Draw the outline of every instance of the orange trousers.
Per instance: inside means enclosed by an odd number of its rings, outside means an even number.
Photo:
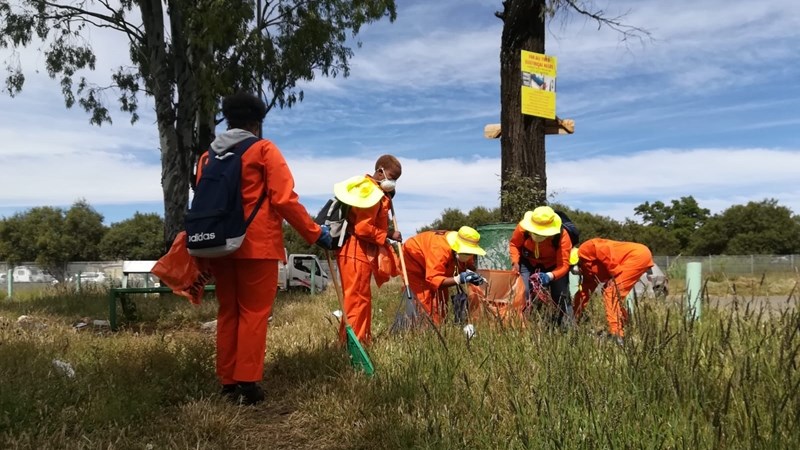
[[[253,382],[262,380],[265,354],[268,319],[271,314],[277,291],[278,261],[261,259],[211,259],[211,271],[216,280],[216,294],[219,304],[217,319],[217,374],[223,384],[232,384],[236,382]]]
[[[419,301],[417,308],[421,306],[424,312],[420,311],[421,315],[425,313],[429,314],[432,320],[438,327],[446,317],[447,311],[447,301],[448,289],[428,289],[421,286],[410,283],[411,288],[416,297]],[[425,323],[424,318],[421,322]]]
[[[628,312],[626,307],[623,303],[628,295],[642,275],[652,266],[652,259],[648,257],[645,262],[644,257],[642,261],[635,259],[626,260],[619,275],[606,282],[603,291],[603,297],[607,321],[609,328],[609,333],[617,336],[624,337],[624,328],[628,321]],[[576,305],[575,312],[577,318],[588,303],[591,293],[581,298],[581,301]]]
[[[344,312],[347,316],[349,323],[360,342],[365,345],[370,343],[372,338],[371,331],[371,287],[372,269],[370,264],[355,258],[340,255],[336,257],[341,277],[343,293]],[[346,342],[345,323],[341,320],[339,334],[341,342]]]

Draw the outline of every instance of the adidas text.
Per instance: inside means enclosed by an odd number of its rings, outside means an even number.
[[[215,238],[215,233],[197,233],[188,237],[188,242],[197,242],[216,239]]]

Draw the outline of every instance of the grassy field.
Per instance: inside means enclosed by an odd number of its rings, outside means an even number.
[[[103,292],[34,294],[0,302],[0,448],[110,448],[119,449],[198,448],[341,449],[358,448],[800,448],[800,370],[800,314],[797,308],[753,308],[745,296],[728,308],[707,308],[700,323],[686,321],[679,301],[639,303],[625,348],[597,335],[606,326],[601,301],[592,301],[588,319],[577,332],[557,332],[534,320],[521,330],[476,323],[477,335],[468,343],[460,329],[449,325],[442,328],[449,350],[445,350],[431,331],[391,336],[387,331],[399,304],[399,284],[390,284],[377,292],[374,312],[376,341],[369,351],[378,371],[372,379],[353,372],[335,341],[336,324],[329,312],[338,307],[332,292],[314,297],[301,294],[280,294],[269,333],[265,383],[268,400],[257,407],[237,407],[220,398],[214,374],[214,335],[202,330],[199,323],[215,318],[213,298],[198,308],[179,298],[143,298],[136,301],[142,320],[115,334],[99,327],[75,331],[71,324],[86,318],[107,318]],[[53,360],[68,362],[74,370],[73,378],[54,366]],[[25,324],[16,323],[22,313],[32,318]]]

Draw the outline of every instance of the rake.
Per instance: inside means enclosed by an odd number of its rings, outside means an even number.
[[[337,297],[342,313],[342,320],[344,321],[346,338],[346,346],[350,357],[351,365],[357,370],[363,371],[366,375],[371,376],[374,374],[374,367],[363,346],[358,339],[349,323],[348,317],[343,305],[343,294],[340,288],[340,276],[339,272],[333,273],[335,269],[331,259],[330,252],[326,250],[326,256],[331,272]]]
[[[420,311],[435,332],[446,352],[449,351],[445,340],[438,328],[428,313],[412,291],[408,279],[407,271],[404,256],[403,249],[398,241],[398,252],[400,261],[404,284],[403,292],[404,296],[403,304],[407,306],[405,310],[409,310],[408,306],[416,303],[416,307],[412,309],[416,312],[412,317],[411,322],[413,326],[417,319],[416,310]],[[397,230],[398,228],[393,206],[392,207],[392,220],[394,229]],[[397,319],[394,323],[397,324]]]

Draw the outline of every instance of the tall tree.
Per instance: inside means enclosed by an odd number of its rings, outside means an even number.
[[[684,251],[688,249],[694,232],[705,224],[711,212],[705,208],[701,208],[693,196],[685,196],[677,200],[673,199],[668,206],[660,201],[642,203],[634,209],[636,215],[641,216],[643,223],[649,226],[666,230],[677,240],[679,251]]]
[[[103,92],[111,89],[117,92],[120,110],[130,113],[132,123],[137,120],[140,95],[153,96],[161,150],[162,180],[165,208],[165,241],[169,243],[181,228],[187,207],[192,165],[197,154],[207,149],[213,135],[220,97],[240,89],[262,93],[269,108],[290,106],[303,98],[303,91],[297,89],[297,81],[313,79],[316,75],[327,76],[348,75],[352,49],[347,45],[348,34],[355,36],[363,25],[387,16],[393,21],[396,15],[395,0],[116,0],[0,0],[0,48],[18,49],[44,42],[43,50],[46,69],[51,78],[58,78],[68,108],[77,103],[91,115],[90,122],[97,125],[112,122]],[[105,85],[93,84],[78,73],[96,68],[96,56],[85,34],[92,27],[117,31],[127,39],[132,66],[119,68]],[[19,59],[9,58],[6,90],[13,96],[22,90],[25,78]]]
[[[521,114],[521,50],[545,53],[545,23],[560,13],[565,15],[576,13],[595,21],[599,27],[605,25],[618,32],[623,40],[633,37],[649,36],[648,32],[640,28],[624,25],[621,21],[622,16],[610,17],[603,11],[595,8],[592,0],[503,0],[503,10],[494,14],[503,21],[500,58],[501,98],[501,189],[504,193],[509,188],[508,177],[515,169],[524,177],[531,178],[537,187],[531,191],[532,203],[540,205],[545,203],[547,182],[545,152],[545,119]],[[501,196],[501,210],[504,221],[517,221],[511,202],[506,196]]]
[[[84,201],[80,199],[68,210],[51,207],[37,207],[10,217],[0,223],[0,258],[7,260],[13,265],[23,262],[33,262],[60,281],[65,278],[67,263],[73,261],[98,260],[98,247],[106,231],[102,223],[103,217]]]
[[[692,252],[699,255],[720,254],[788,254],[800,252],[800,222],[789,208],[779,205],[776,199],[768,199],[758,202],[749,202],[744,205],[735,205],[714,216],[692,236]]]
[[[111,225],[99,245],[100,253],[104,259],[117,260],[156,260],[163,254],[163,219],[157,214],[153,213],[145,214],[137,212],[133,217]]]
[[[501,221],[500,220],[499,208],[494,208],[490,209],[482,206],[476,206],[466,214],[456,208],[446,208],[438,219],[434,220],[431,224],[418,229],[417,233],[433,230],[445,230],[456,231],[462,226],[469,226],[475,228],[484,225]]]

